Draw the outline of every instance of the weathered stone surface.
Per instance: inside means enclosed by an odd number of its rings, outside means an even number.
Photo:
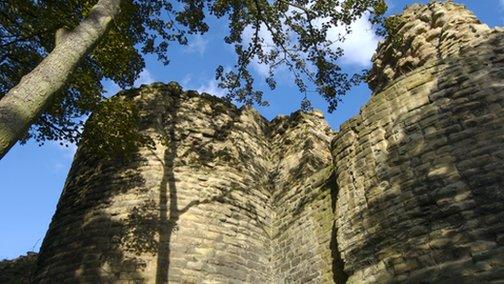
[[[142,148],[134,160],[107,162],[92,159],[84,149],[79,149],[51,226],[42,247],[37,280],[41,282],[96,282],[131,280],[150,282],[201,282],[216,283],[229,282],[270,283],[287,278],[293,282],[321,281],[331,276],[330,239],[333,217],[329,190],[322,189],[325,184],[312,184],[308,177],[333,163],[329,147],[332,133],[320,113],[298,113],[269,122],[251,108],[238,109],[214,97],[188,92],[179,93],[174,85],[152,84],[129,95],[140,105],[144,131],[157,142],[155,148]],[[301,277],[292,278],[295,272]]]
[[[32,252],[28,252],[27,254],[19,257],[13,260],[4,260],[0,261],[0,283],[14,283],[18,284],[31,283],[31,279],[32,273],[35,267],[37,259],[37,254]]]
[[[54,217],[41,249],[35,279],[39,282],[215,283],[418,283],[423,282],[464,283],[502,281],[504,276],[504,33],[501,29],[491,30],[460,6],[448,2],[412,6],[405,11],[406,24],[399,30],[404,39],[399,47],[388,41],[381,45],[374,60],[371,84],[375,92],[360,114],[342,125],[340,132],[332,133],[319,112],[293,114],[267,121],[251,108],[237,108],[215,97],[180,91],[174,84],[152,84],[122,95],[131,97],[141,109],[143,133],[151,135],[157,147],[144,148],[130,161],[105,161],[95,158],[83,148],[78,150]]]
[[[466,10],[452,3],[423,5],[407,8],[404,16],[408,23],[400,30],[409,38],[436,32],[437,36],[417,47],[408,44],[403,49],[416,54],[420,60],[412,72],[404,70],[400,62],[405,53],[394,58],[387,43],[381,45],[375,60],[374,68],[377,91],[358,116],[344,124],[332,143],[333,156],[339,191],[336,204],[337,241],[350,283],[371,282],[437,282],[460,283],[489,282],[504,278],[504,270],[502,238],[504,231],[504,34],[502,30],[491,30],[481,24]],[[389,68],[398,72],[385,79],[384,69]]]
[[[396,17],[394,31],[384,42],[380,43],[377,52],[373,58],[373,67],[370,74],[369,86],[376,91],[380,91],[393,80],[421,66],[453,56],[463,55],[468,51],[472,50],[474,45],[485,39],[493,31],[486,25],[481,23],[474,14],[461,5],[450,2],[441,3],[433,2],[426,5],[415,4],[410,6],[400,15]]]

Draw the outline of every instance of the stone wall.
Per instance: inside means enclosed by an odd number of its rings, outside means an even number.
[[[13,283],[20,284],[31,283],[32,272],[35,267],[37,260],[37,253],[32,252],[28,252],[27,254],[12,260],[0,260],[0,283]]]
[[[141,110],[142,132],[155,140],[155,147],[143,147],[132,159],[109,161],[97,158],[84,147],[79,148],[56,211],[40,252],[35,280],[41,282],[235,283],[305,283],[488,282],[504,279],[504,30],[491,30],[461,6],[449,2],[410,6],[398,20],[397,33],[380,44],[369,79],[375,94],[358,115],[346,122],[338,133],[332,132],[319,112],[297,113],[267,121],[251,108],[238,108],[212,96],[183,91],[175,84],[154,84],[117,95],[134,102]]]
[[[330,141],[332,137],[332,133],[326,124],[319,122],[324,119],[320,113],[315,112],[311,114],[296,113],[289,118],[281,117],[272,121],[272,146],[275,163],[270,181],[272,187],[272,197],[271,204],[275,212],[275,217],[272,223],[272,250],[273,283],[287,282],[292,283],[327,282],[332,281],[332,265],[330,245],[331,230],[333,224],[330,189],[325,183],[327,177],[331,172],[330,168],[322,169],[332,163],[330,151]]]
[[[79,149],[71,170],[55,215],[41,249],[37,277],[39,282],[110,282],[130,280],[161,283],[165,282],[220,283],[226,282],[271,283],[287,279],[291,282],[321,281],[331,277],[330,243],[332,219],[330,194],[321,181],[314,185],[310,176],[333,163],[329,147],[332,133],[320,113],[298,113],[269,122],[251,108],[239,109],[216,98],[191,92],[183,92],[174,84],[153,84],[121,96],[129,96],[141,109],[142,129],[156,141],[155,148],[145,146],[133,160],[108,162],[95,158],[83,148]]]
[[[427,22],[437,27],[437,21],[455,21],[458,25],[442,29],[432,41],[437,43],[424,48],[434,56],[406,74],[398,77],[376,92],[358,116],[345,123],[332,143],[339,192],[336,205],[337,239],[350,283],[407,281],[415,283],[426,282],[472,283],[478,281],[487,282],[504,279],[504,39],[503,30],[489,30],[476,24],[473,16],[465,17],[469,12],[452,3],[415,6],[405,12],[410,30],[402,31],[409,37],[416,33],[431,34],[431,28],[420,28]],[[401,70],[400,62],[396,61],[391,70]],[[381,51],[391,42],[386,42],[381,45]],[[385,56],[379,53],[376,57],[378,61]],[[409,19],[413,13],[419,20]],[[440,58],[433,54],[444,54]],[[444,32],[451,35],[442,37]]]
[[[491,30],[487,25],[480,22],[474,14],[463,6],[450,2],[440,3],[434,2],[427,5],[415,4],[406,8],[401,15],[389,17],[388,26],[392,34],[384,41],[380,43],[373,59],[373,65],[368,82],[370,87],[376,92],[380,91],[394,80],[432,61],[437,61],[462,54],[464,48],[469,47],[472,43],[485,40]]]

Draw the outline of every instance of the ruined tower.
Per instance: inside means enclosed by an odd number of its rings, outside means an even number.
[[[504,66],[504,29],[490,29],[462,6],[447,2],[411,6],[397,19],[396,33],[378,47],[370,77],[374,94],[359,115],[344,123],[332,143],[332,151],[339,190],[335,213],[338,245],[350,282],[402,282],[473,283],[477,281],[489,282],[504,278]]]
[[[449,2],[410,6],[394,23],[395,33],[379,46],[370,77],[373,96],[357,116],[343,124],[339,132],[331,132],[320,112],[298,113],[268,121],[251,108],[238,108],[215,97],[182,91],[174,84],[153,84],[124,94],[139,107],[142,119],[142,131],[153,139],[156,147],[144,147],[128,162],[97,160],[82,147],[78,150],[56,211],[40,252],[35,277],[37,282],[242,283],[354,283],[442,281],[461,282],[503,280],[504,271],[504,30],[487,28],[461,6]]]

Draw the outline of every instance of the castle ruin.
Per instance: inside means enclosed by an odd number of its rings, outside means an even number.
[[[379,46],[370,75],[373,96],[357,116],[343,124],[339,132],[331,131],[320,112],[296,113],[269,121],[250,108],[238,108],[218,98],[189,91],[185,92],[174,84],[153,84],[125,94],[141,109],[142,131],[155,141],[156,147],[144,147],[128,162],[98,160],[82,148],[78,150],[55,214],[40,251],[33,280],[42,283],[335,283],[425,283],[436,282],[463,283],[504,281],[504,29],[489,29],[462,6],[448,2],[410,6],[397,19],[397,31]]]

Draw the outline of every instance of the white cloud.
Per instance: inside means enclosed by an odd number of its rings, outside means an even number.
[[[256,73],[263,78],[267,78],[269,74],[269,67],[267,64],[261,63],[256,60],[255,60],[252,62],[252,66]]]
[[[344,55],[341,59],[343,64],[356,65],[360,67],[369,67],[371,64],[371,59],[380,40],[373,29],[371,24],[368,19],[368,15],[365,15],[358,19],[351,24],[351,32],[347,34],[344,27],[334,27],[328,30],[328,39],[335,42],[334,47],[341,47],[344,51]],[[344,42],[337,42],[341,35],[345,36]]]
[[[187,89],[187,86],[190,86],[191,82],[193,78],[192,79],[193,75],[190,73],[189,73],[185,75],[180,82],[181,85],[186,89]]]
[[[108,98],[115,95],[123,89],[113,81],[109,79],[104,79],[103,84],[105,92],[105,96]],[[138,87],[142,85],[143,84],[149,84],[154,82],[157,81],[151,74],[149,70],[146,68],[139,74],[139,78],[136,79],[134,83],[134,87]]]
[[[141,86],[143,84],[148,84],[152,83],[156,81],[147,68],[146,68],[139,74],[139,78],[135,81],[134,86],[137,87]]]
[[[504,0],[499,0],[499,6],[501,13],[504,12]],[[504,24],[504,18],[501,17],[501,20]]]
[[[264,24],[262,24],[260,29],[258,33],[260,39],[262,39],[261,45],[264,52],[267,53],[271,51],[274,45],[274,43],[270,32],[269,32]],[[251,63],[251,65],[255,72],[260,76],[264,78],[268,77],[269,73],[269,65],[259,62],[257,58],[254,58]],[[244,41],[246,46],[251,43],[254,36],[255,31],[252,26],[247,26],[244,31],[243,34]]]
[[[222,97],[226,95],[226,91],[223,89],[219,88],[218,84],[216,80],[211,80],[206,83],[200,86],[197,90],[200,93],[207,93],[218,97]]]
[[[197,53],[201,56],[203,56],[206,50],[206,48],[208,44],[208,40],[204,39],[201,35],[197,35],[191,39],[190,40],[188,46],[184,50],[185,52],[190,53]]]
[[[381,38],[377,36],[371,24],[368,19],[369,15],[365,14],[360,18],[354,21],[350,26],[351,32],[347,34],[345,27],[340,26],[332,28],[328,30],[327,39],[334,42],[334,47],[341,47],[344,51],[344,55],[341,59],[341,63],[361,67],[369,67],[371,64],[371,59]],[[258,35],[263,39],[262,46],[264,51],[268,52],[273,48],[274,44],[271,35],[262,25]],[[269,73],[269,66],[254,59],[250,65],[259,76],[266,78]],[[249,44],[253,38],[254,30],[250,25],[244,31],[243,35],[245,44]],[[342,43],[337,40],[342,36],[346,37]],[[322,20],[314,25],[322,25]],[[278,74],[285,70],[278,70]],[[504,0],[499,0],[503,2]]]
[[[389,11],[392,11],[396,6],[394,1],[392,0],[387,0],[385,1],[387,5]]]

